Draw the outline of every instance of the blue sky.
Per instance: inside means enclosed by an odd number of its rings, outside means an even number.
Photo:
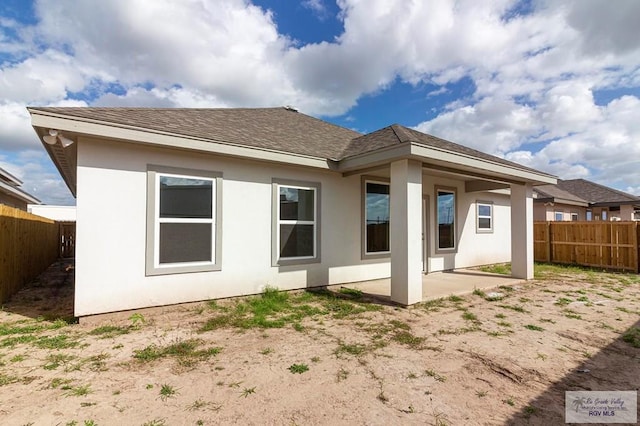
[[[293,106],[303,112],[364,133],[397,123],[566,178],[584,178],[640,195],[640,46],[635,21],[640,14],[640,1],[617,0],[614,8],[605,0],[498,0],[483,3],[473,0],[396,1],[386,0],[184,0],[105,0],[97,2],[66,0],[2,0],[0,10],[0,166],[24,181],[23,188],[49,204],[75,203],[30,126],[26,105],[81,106],[236,107]]]

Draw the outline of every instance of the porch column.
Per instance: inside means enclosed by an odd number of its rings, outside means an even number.
[[[512,276],[517,278],[532,279],[534,274],[533,270],[534,258],[533,225],[533,205],[532,184],[527,184],[523,185],[514,184],[510,185],[511,197],[511,260]]]
[[[390,185],[390,239],[391,261],[391,300],[404,305],[410,305],[422,301],[422,246],[422,167],[421,162],[413,160],[399,160],[392,163],[390,169],[391,180]]]

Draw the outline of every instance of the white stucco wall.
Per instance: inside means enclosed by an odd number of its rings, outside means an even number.
[[[388,260],[360,260],[360,176],[343,178],[340,174],[285,167],[180,151],[155,148],[109,141],[81,139],[78,143],[78,168],[75,314],[79,316],[112,311],[258,293],[267,285],[288,289],[389,277],[390,269]],[[222,270],[214,272],[145,276],[146,171],[148,164],[223,172],[222,199]],[[271,228],[272,178],[321,182],[321,263],[283,267],[271,267]]]
[[[79,316],[129,309],[260,293],[269,284],[283,290],[384,278],[390,275],[390,259],[361,260],[361,176],[344,177],[337,173],[255,162],[211,155],[110,141],[81,138],[78,142],[76,273],[75,314]],[[145,276],[145,261],[147,202],[147,168],[149,164],[171,167],[222,172],[222,264],[221,271]],[[509,196],[489,193],[465,193],[463,181],[423,175],[423,193],[429,197],[429,272],[510,261],[510,235]],[[271,258],[272,178],[319,182],[321,186],[320,230],[321,234],[321,262],[295,266],[273,267]],[[457,252],[448,254],[435,253],[435,185],[457,187]],[[494,233],[476,234],[475,200],[494,202]]]
[[[423,175],[423,191],[429,200],[429,227],[428,231],[429,245],[428,272],[433,272],[496,263],[509,262],[511,258],[510,220],[510,200],[508,195],[490,192],[475,192],[465,193],[464,181],[427,175]],[[456,188],[456,220],[457,250],[448,253],[437,250],[436,230],[437,224],[436,186]],[[493,233],[477,233],[476,228],[476,201],[493,203]]]

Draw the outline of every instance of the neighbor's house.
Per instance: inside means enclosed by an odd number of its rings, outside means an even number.
[[[547,185],[537,186],[534,190],[534,220],[547,221],[590,220],[599,221],[640,220],[640,197],[629,194],[583,179],[575,179],[571,180],[558,180],[557,185]]]
[[[21,189],[22,182],[17,178],[5,170],[0,167],[0,204],[26,211],[28,203],[37,204],[41,203],[38,199]]]
[[[391,277],[391,300],[406,305],[422,301],[422,274],[511,260],[513,276],[529,279],[533,277],[533,185],[556,183],[553,176],[397,125],[390,126],[365,135],[313,118],[289,108],[223,109],[29,108],[36,133],[48,142],[44,145],[77,200],[77,235],[75,312],[77,316],[144,307],[260,293],[267,285],[287,290]]]
[[[76,206],[49,205],[43,204],[38,205],[34,204],[29,204],[27,207],[28,212],[36,215],[60,222],[76,222]]]

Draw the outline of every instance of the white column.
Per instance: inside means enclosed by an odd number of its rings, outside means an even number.
[[[422,167],[420,161],[408,160],[399,160],[391,163],[390,204],[390,239],[391,261],[391,300],[404,305],[410,305],[422,301],[422,241],[421,237],[422,229]]]
[[[512,276],[517,278],[532,279],[534,274],[533,268],[534,264],[533,223],[533,209],[532,184],[523,185],[513,184],[510,186],[511,196],[511,262]]]

